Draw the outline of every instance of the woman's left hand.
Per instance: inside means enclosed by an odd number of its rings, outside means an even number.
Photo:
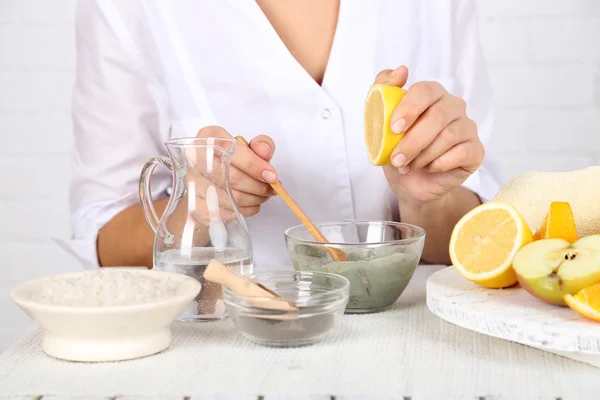
[[[466,104],[464,100],[449,93],[439,82],[422,82],[413,84],[393,113],[391,119],[391,128],[396,133],[407,132],[392,154],[392,165],[384,167],[384,171],[391,188],[401,200],[421,204],[442,198],[445,194],[458,187],[473,173],[478,169],[485,155],[484,147],[479,139],[477,124],[466,115]],[[384,70],[377,75],[376,82],[400,87],[405,85],[408,77],[408,69],[402,66],[394,70]]]

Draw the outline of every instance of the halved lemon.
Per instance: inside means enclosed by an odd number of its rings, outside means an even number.
[[[595,321],[600,322],[600,282],[587,288],[583,289],[574,295],[566,295],[564,299],[568,306],[576,312],[586,318]]]
[[[512,260],[519,249],[532,241],[532,233],[530,228],[518,211],[510,204],[499,202],[489,202],[481,205],[468,212],[456,225],[452,233],[449,247],[450,257],[455,268],[463,277],[484,287],[491,288],[500,288],[512,286],[518,281],[512,266]]]
[[[404,133],[398,134],[393,133],[390,126],[391,115],[406,93],[405,89],[395,86],[380,84],[375,84],[370,87],[366,98],[364,110],[364,136],[369,160],[374,166],[379,166],[391,164],[390,156],[393,151],[405,134]]]

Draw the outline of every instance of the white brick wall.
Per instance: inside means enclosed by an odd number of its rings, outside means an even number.
[[[552,171],[579,169],[600,162],[600,56],[600,0],[479,0],[482,40],[491,76],[497,110],[497,135],[492,145],[500,152],[505,179],[525,170],[536,169]]]
[[[0,187],[0,252],[0,341],[0,353],[31,325],[29,318],[13,306],[7,295],[8,289],[18,282],[44,275],[70,271],[78,268],[70,256],[56,247],[50,237],[65,237],[70,233],[67,194],[70,176],[68,156],[71,142],[71,129],[69,111],[69,99],[74,68],[73,35],[73,22],[74,0],[0,0],[0,141],[0,174],[3,178]]]
[[[69,231],[67,192],[70,177],[68,159],[71,141],[69,102],[74,63],[73,42],[73,18],[74,0],[0,0],[0,169],[3,179],[0,189],[0,271],[0,352],[30,325],[29,319],[11,304],[6,293],[16,282],[42,275],[78,269],[73,260],[54,245],[50,237],[66,237]],[[600,0],[479,0],[482,38],[495,92],[498,134],[492,145],[500,151],[506,178],[527,169],[568,170],[600,163]]]

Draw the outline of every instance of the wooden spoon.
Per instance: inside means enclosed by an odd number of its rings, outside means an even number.
[[[328,241],[325,237],[291,197],[278,180],[274,183],[270,184],[275,191],[284,201],[306,227],[317,242],[328,243]],[[331,247],[326,247],[326,249],[334,261],[347,261],[348,259],[346,253],[339,249]],[[236,140],[249,147],[248,143],[242,136],[236,136]]]
[[[261,284],[250,279],[236,274],[231,271],[216,259],[212,259],[207,266],[203,275],[206,280],[225,286],[244,297],[245,295],[245,300],[249,303],[259,308],[274,310],[289,311],[297,311],[298,309],[295,304],[282,300],[279,294]]]

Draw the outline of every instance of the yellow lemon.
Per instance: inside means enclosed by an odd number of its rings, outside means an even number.
[[[390,155],[403,137],[405,133],[396,134],[391,131],[390,123],[391,115],[406,93],[404,89],[399,87],[381,84],[375,84],[370,87],[366,98],[364,110],[364,134],[369,160],[373,165],[378,166],[391,164]]]
[[[490,202],[481,205],[468,212],[456,225],[452,233],[449,247],[450,257],[455,268],[463,277],[484,287],[491,288],[500,288],[512,286],[518,281],[512,266],[513,259],[518,250],[533,240],[533,236],[530,228],[518,211],[510,204],[499,202]]]

